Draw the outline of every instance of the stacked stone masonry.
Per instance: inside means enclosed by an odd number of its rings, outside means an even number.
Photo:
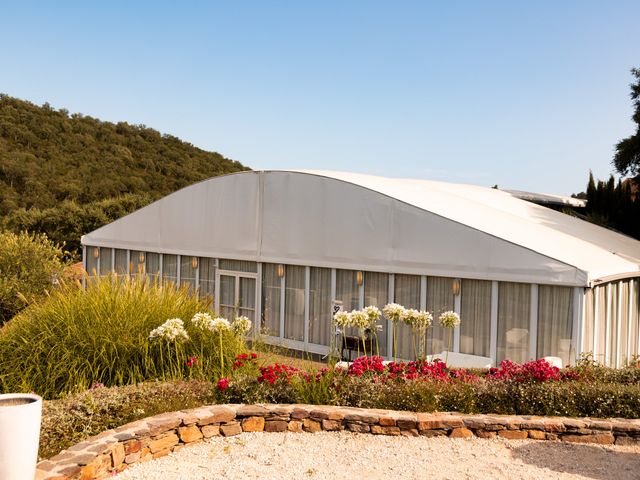
[[[527,439],[622,445],[640,444],[640,419],[604,419],[491,415],[469,415],[445,413],[415,413],[384,410],[305,405],[216,405],[154,416],[107,431],[80,443],[39,464],[36,480],[89,480],[106,478],[135,464],[164,456],[188,444],[202,441],[214,436],[231,436],[246,432],[312,432],[345,430],[376,435],[435,436],[448,436],[452,438],[468,438],[474,436],[484,438]]]

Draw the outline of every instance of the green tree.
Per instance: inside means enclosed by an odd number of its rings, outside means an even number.
[[[636,132],[632,135],[620,141],[616,146],[616,150],[613,163],[617,171],[624,176],[629,175],[634,176],[637,181],[640,181],[640,69],[634,68],[630,71],[637,80],[630,85],[631,89],[630,95],[635,109],[632,118],[636,125]]]
[[[12,318],[18,312],[50,291],[62,274],[65,267],[64,255],[62,249],[51,241],[44,235],[37,235],[24,232],[17,234],[10,232],[0,232],[0,325]]]

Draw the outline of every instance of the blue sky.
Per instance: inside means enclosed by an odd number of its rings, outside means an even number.
[[[602,179],[612,173],[611,160],[615,143],[633,132],[629,94],[630,67],[640,67],[640,44],[637,27],[640,1],[437,1],[371,1],[85,2],[0,2],[0,92],[107,120],[143,124],[177,136],[201,148],[216,151],[254,168],[312,168],[348,170],[390,176],[424,178],[563,194],[584,190],[589,169]]]

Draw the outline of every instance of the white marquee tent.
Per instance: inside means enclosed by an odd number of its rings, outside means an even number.
[[[214,178],[189,186],[83,237],[86,270],[100,274],[108,272],[159,274],[164,279],[197,287],[202,295],[212,295],[216,311],[230,315],[235,307],[258,322],[272,342],[317,353],[328,350],[331,302],[338,300],[348,309],[394,301],[413,308],[425,308],[435,313],[454,309],[462,316],[462,324],[454,333],[454,351],[520,361],[548,355],[560,356],[566,363],[574,361],[581,352],[592,352],[599,362],[621,366],[639,351],[640,333],[638,326],[640,259],[640,242],[573,217],[524,201],[498,189],[422,180],[385,178],[351,173],[319,171],[264,171],[238,173]],[[429,347],[434,354],[445,348],[444,332],[435,326],[429,337]],[[406,357],[410,356],[407,330],[398,336]],[[391,338],[384,329],[384,353],[390,353]]]

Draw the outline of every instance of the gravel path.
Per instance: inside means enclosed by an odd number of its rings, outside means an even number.
[[[577,479],[616,480],[640,478],[640,447],[584,445],[532,440],[470,439],[377,436],[344,432],[321,432],[313,434],[286,433],[245,433],[232,437],[214,437],[205,442],[188,446],[164,458],[136,465],[115,477],[120,480],[147,480],[272,479],[276,480],[323,479],[453,479]]]

